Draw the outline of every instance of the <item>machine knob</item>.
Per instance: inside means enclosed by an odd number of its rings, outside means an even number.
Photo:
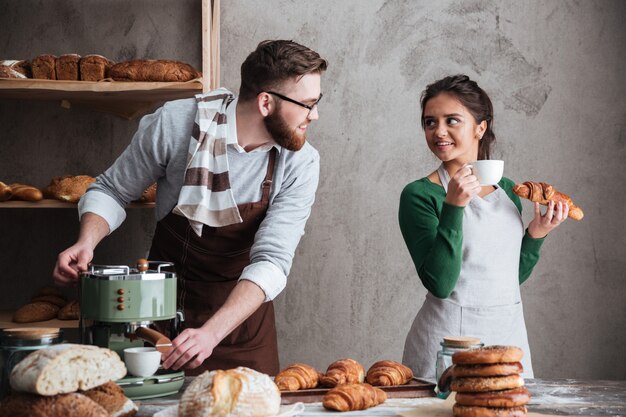
[[[124,301],[124,297],[118,297],[117,300],[119,303],[123,303]]]
[[[125,309],[125,306],[123,304],[119,304],[117,307],[117,309],[121,311]]]
[[[119,295],[123,295],[125,293],[124,289],[121,289],[121,288],[117,290],[117,292]]]
[[[149,264],[148,260],[142,258],[137,261],[137,270],[140,272],[144,272],[148,270],[149,268]]]

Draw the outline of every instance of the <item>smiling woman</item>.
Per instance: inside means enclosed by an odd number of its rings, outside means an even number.
[[[416,375],[434,379],[436,354],[441,340],[447,336],[470,336],[480,338],[485,345],[511,345],[521,347],[526,354],[522,362],[526,378],[533,374],[519,287],[529,276],[538,260],[543,238],[566,218],[568,210],[562,206],[550,207],[543,216],[537,210],[525,233],[521,216],[521,202],[512,189],[514,182],[504,177],[495,185],[481,186],[471,167],[472,161],[489,159],[495,138],[493,127],[493,107],[485,91],[465,75],[449,76],[429,85],[422,95],[422,122],[428,147],[442,162],[439,168],[426,177],[408,184],[402,192],[399,211],[400,228],[420,279],[428,291],[425,302],[416,317],[406,339],[403,362],[411,367]],[[546,218],[550,227],[544,227]]]

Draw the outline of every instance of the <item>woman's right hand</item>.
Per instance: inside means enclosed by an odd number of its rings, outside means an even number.
[[[93,250],[90,245],[78,242],[58,255],[57,261],[53,273],[53,277],[56,284],[62,286],[76,286],[78,283],[79,273],[87,270],[89,264],[93,258]]]
[[[455,173],[453,177],[450,180],[448,186],[448,191],[445,200],[446,203],[457,206],[465,207],[473,197],[479,193],[481,189],[479,182],[476,176],[472,174],[471,165],[465,165]]]

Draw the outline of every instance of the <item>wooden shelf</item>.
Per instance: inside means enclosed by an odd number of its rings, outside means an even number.
[[[100,82],[22,79],[0,79],[0,99],[17,99],[59,101],[64,108],[69,108],[73,106],[87,107],[94,110],[112,113],[127,119],[133,119],[148,112],[165,101],[192,97],[196,94],[203,93],[203,83],[201,78],[187,82],[127,82],[105,81]]]
[[[77,209],[77,203],[72,203],[64,202],[52,199],[43,199],[43,200],[35,202],[13,200],[11,201],[0,202],[0,209],[5,208],[17,208],[21,209],[26,208],[38,209],[51,208],[57,209],[61,208],[72,209]],[[155,203],[130,203],[126,208],[155,208]]]
[[[61,320],[55,319],[44,321],[35,322],[29,323],[16,323],[12,321],[12,318],[14,311],[2,310],[0,313],[0,329],[10,328],[37,327],[64,328],[79,328],[79,320]]]

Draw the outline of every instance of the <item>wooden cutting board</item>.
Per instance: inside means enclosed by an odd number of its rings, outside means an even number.
[[[388,398],[408,398],[433,397],[436,395],[434,391],[435,384],[414,377],[410,382],[404,385],[399,385],[383,387],[377,387],[386,392]],[[281,404],[291,404],[297,402],[309,403],[322,401],[323,397],[331,388],[315,388],[296,391],[281,391]]]
[[[65,328],[79,328],[79,320],[61,320],[55,319],[44,321],[35,322],[29,323],[16,323],[12,321],[12,318],[14,311],[2,310],[0,313],[0,329],[13,328],[36,327]]]

